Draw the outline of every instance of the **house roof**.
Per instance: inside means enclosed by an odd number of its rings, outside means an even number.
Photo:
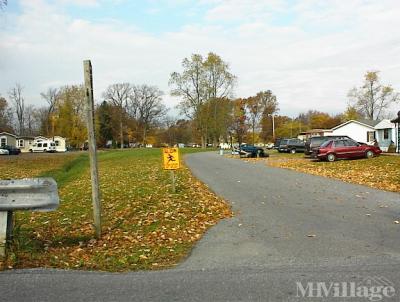
[[[18,137],[16,135],[6,132],[1,132],[0,135],[6,135],[11,136],[15,138]]]
[[[375,126],[375,129],[379,130],[380,129],[391,129],[395,127],[394,123],[393,123],[388,119],[384,119]]]
[[[357,120],[358,122],[374,127],[381,122],[380,120],[376,120],[364,119],[361,119]]]
[[[16,138],[21,139],[28,139],[32,140],[35,138],[32,136],[19,136]]]
[[[330,130],[335,130],[340,128],[346,125],[351,123],[355,123],[368,127],[372,129],[374,129],[374,126],[377,125],[380,121],[371,120],[362,119],[358,120],[350,120],[335,127]]]

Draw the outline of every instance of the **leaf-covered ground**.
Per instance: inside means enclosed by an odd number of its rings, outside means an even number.
[[[170,173],[161,169],[161,149],[138,149],[134,150],[104,152],[100,154],[100,177],[103,212],[103,235],[101,240],[93,240],[91,194],[87,155],[61,154],[50,154],[46,156],[26,155],[16,157],[11,161],[17,166],[9,169],[10,159],[0,158],[0,169],[7,172],[4,178],[31,177],[39,175],[47,175],[55,177],[59,185],[61,204],[57,211],[45,213],[17,212],[16,217],[16,226],[14,232],[14,240],[4,267],[9,268],[47,267],[115,271],[147,269],[156,269],[175,265],[186,256],[196,241],[200,239],[206,230],[220,220],[232,215],[230,208],[225,202],[208,190],[206,186],[195,179],[185,166],[177,172],[177,188],[175,194],[171,192]],[[192,152],[187,149],[183,152]]]
[[[384,155],[370,159],[340,160],[332,163],[313,160],[304,157],[304,154],[294,154],[280,153],[273,151],[269,151],[271,157],[264,159],[242,159],[249,162],[256,161],[265,161],[267,165],[275,167],[284,168],[312,174],[322,176],[339,179],[347,182],[360,184],[379,189],[396,192],[400,192],[400,156]]]

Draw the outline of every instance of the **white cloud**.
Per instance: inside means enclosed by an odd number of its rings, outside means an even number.
[[[237,96],[245,97],[254,94],[260,90],[270,89],[277,94],[283,113],[291,115],[310,109],[338,112],[343,111],[347,103],[347,92],[351,87],[360,85],[365,71],[373,69],[381,70],[382,81],[393,84],[395,89],[400,90],[399,68],[400,56],[400,34],[394,30],[400,27],[400,8],[395,1],[383,0],[378,2],[355,0],[322,2],[313,0],[301,1],[291,6],[283,1],[202,0],[212,7],[205,16],[207,21],[196,20],[177,31],[154,35],[147,33],[132,25],[123,24],[116,20],[111,20],[95,23],[65,15],[57,7],[40,0],[26,0],[22,2],[23,14],[15,16],[9,16],[6,27],[0,29],[0,52],[5,59],[0,61],[0,71],[3,76],[0,82],[0,92],[4,95],[15,82],[19,82],[25,86],[26,98],[29,102],[40,103],[39,94],[50,86],[82,83],[82,60],[90,58],[94,68],[95,94],[98,99],[108,84],[124,81],[157,85],[167,93],[166,100],[172,107],[178,100],[168,96],[168,80],[171,72],[180,70],[180,64],[183,58],[198,52],[204,54],[212,50],[229,62],[233,72],[238,76]],[[293,20],[284,25],[274,24],[270,18],[286,10],[293,14]],[[77,4],[96,4],[90,1],[73,1]],[[224,26],[224,21],[235,21],[230,27]],[[219,23],[219,17],[225,20]]]

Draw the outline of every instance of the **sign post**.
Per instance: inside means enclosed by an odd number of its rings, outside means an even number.
[[[97,155],[95,134],[94,121],[94,108],[93,89],[92,66],[90,60],[84,60],[84,80],[85,84],[86,104],[86,112],[88,135],[89,154],[90,160],[90,165],[92,188],[92,197],[94,220],[94,225],[97,239],[101,237],[101,206],[99,185]]]
[[[180,167],[179,149],[177,148],[163,148],[163,165],[165,170],[170,170],[172,185],[172,190],[174,194],[176,192],[175,183],[175,170],[179,169]]]

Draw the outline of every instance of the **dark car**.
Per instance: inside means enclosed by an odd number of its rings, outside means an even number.
[[[256,157],[268,157],[269,155],[269,154],[265,152],[263,148],[258,147],[251,145],[242,145],[240,148],[239,152],[240,156],[251,157],[255,158]]]
[[[315,150],[321,146],[324,143],[330,140],[335,139],[351,139],[351,138],[345,135],[339,135],[335,136],[317,136],[309,138],[305,143],[305,149],[304,151],[305,155],[311,155],[313,154],[313,150]]]
[[[1,148],[9,151],[9,155],[19,155],[21,152],[22,151],[18,148],[11,146],[7,145],[2,147]]]
[[[278,152],[286,152],[294,154],[295,153],[300,152],[304,152],[305,150],[305,144],[302,140],[294,138],[292,139],[282,139],[278,148]]]
[[[376,146],[364,144],[361,144],[351,139],[334,139],[324,142],[319,148],[314,151],[316,157],[321,160],[326,160],[332,162],[338,159],[368,158],[371,158],[378,155],[382,152],[380,148]]]

